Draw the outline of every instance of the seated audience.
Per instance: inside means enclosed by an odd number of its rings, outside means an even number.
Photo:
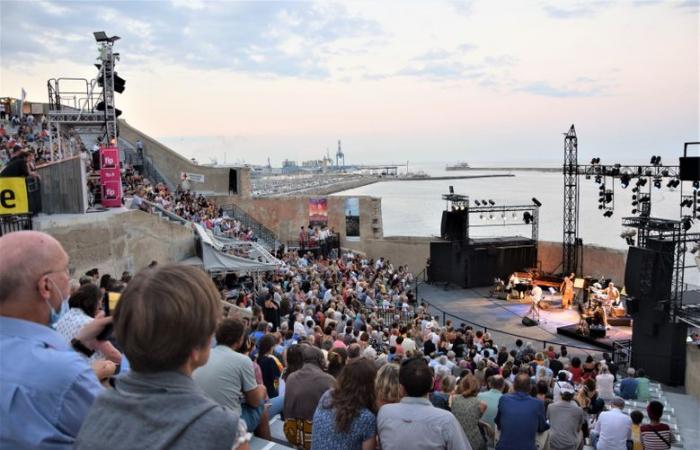
[[[564,386],[560,391],[560,399],[549,405],[546,413],[550,426],[550,435],[549,446],[550,450],[563,450],[578,449],[582,447],[583,441],[582,427],[585,421],[585,414],[582,408],[573,401],[575,390],[570,386]]]
[[[591,438],[595,448],[598,450],[622,450],[626,449],[627,441],[631,439],[631,427],[632,423],[630,417],[624,414],[623,410],[625,403],[623,398],[615,397],[612,402],[610,410],[601,413],[596,422]]]
[[[323,394],[313,417],[312,446],[313,450],[336,449],[359,450],[371,450],[376,448],[376,422],[375,411],[376,405],[374,381],[376,374],[376,369],[371,361],[362,358],[351,362],[344,367],[338,376],[336,387],[328,390]]]
[[[650,401],[647,407],[647,414],[651,423],[640,426],[641,443],[645,450],[663,450],[670,449],[676,441],[674,435],[668,425],[661,422],[661,418],[663,414],[664,407],[662,403],[657,401]]]
[[[519,373],[515,378],[513,386],[515,392],[504,395],[500,398],[495,422],[500,432],[500,437],[496,446],[496,450],[536,450],[536,444],[537,434],[548,430],[550,426],[546,423],[544,402],[530,396],[531,384],[530,376],[526,373]]]
[[[451,406],[452,412],[460,424],[473,450],[486,450],[487,442],[479,426],[479,422],[484,412],[487,408],[487,404],[479,400],[476,396],[479,391],[479,382],[474,375],[466,375],[460,382],[459,389],[453,398]]]
[[[405,396],[398,403],[382,405],[377,417],[377,425],[381,449],[386,450],[403,450],[411,448],[419,449],[463,449],[472,450],[458,421],[450,412],[434,407],[427,398],[432,386],[433,379],[431,371],[426,362],[421,358],[413,358],[403,362],[399,371],[399,380]]]
[[[106,390],[96,401],[85,420],[76,441],[76,449],[105,449],[128,448],[171,449],[205,448],[228,450],[241,444],[246,448],[244,428],[239,428],[239,418],[232,410],[222,407],[204,395],[191,378],[193,370],[207,363],[210,353],[211,341],[221,314],[219,295],[211,279],[198,268],[182,265],[166,265],[139,273],[127,287],[114,312],[115,333],[131,365],[131,371],[115,379],[113,389]]]
[[[620,383],[619,392],[620,397],[626,400],[637,399],[637,392],[638,380],[634,377],[636,372],[635,369],[630,367],[627,371],[627,377],[623,379]]]
[[[377,373],[375,384],[376,388],[377,410],[387,404],[398,403],[401,399],[402,395],[401,390],[401,386],[399,380],[399,366],[396,364],[383,364]]]

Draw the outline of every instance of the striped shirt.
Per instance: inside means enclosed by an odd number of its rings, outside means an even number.
[[[661,423],[657,424],[645,424],[640,427],[642,443],[645,450],[665,450],[670,449],[672,444],[675,442],[675,438],[668,425],[666,424]]]

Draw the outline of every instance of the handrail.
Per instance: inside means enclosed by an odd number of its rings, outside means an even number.
[[[546,348],[547,344],[565,346],[568,348],[574,348],[586,351],[597,352],[603,352],[606,350],[567,344],[560,342],[527,337],[525,336],[494,328],[490,327],[468,320],[446,311],[422,299],[420,302],[436,310],[443,315],[442,316],[444,325],[447,316],[482,329],[486,332],[490,331],[507,335],[518,338],[525,339],[529,341],[542,342],[543,344],[543,348]]]
[[[275,251],[279,243],[276,234],[246,213],[243,209],[232,203],[231,205],[224,208],[224,211],[231,217],[237,220],[247,228],[251,229],[257,239],[267,245],[269,249]]]

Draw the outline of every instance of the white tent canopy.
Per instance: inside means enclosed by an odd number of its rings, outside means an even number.
[[[273,256],[257,242],[236,240],[213,235],[199,224],[195,224],[195,230],[201,241],[202,249],[202,258],[204,269],[210,273],[255,273],[273,271],[282,265],[282,262]]]

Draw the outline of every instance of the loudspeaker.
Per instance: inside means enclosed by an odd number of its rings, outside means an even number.
[[[651,239],[652,245],[658,248],[664,248],[664,252],[648,248],[630,247],[628,253],[625,270],[625,288],[628,295],[650,301],[664,300],[670,293],[673,269],[673,258],[672,245],[670,246],[671,252],[668,252],[669,246],[662,241],[658,241]]]
[[[639,312],[639,300],[633,297],[627,297],[625,301],[626,303],[626,310],[630,315],[634,315]]]
[[[685,181],[700,181],[700,157],[679,157],[679,176],[680,180]]]
[[[534,320],[529,317],[526,316],[522,318],[522,325],[529,327],[538,325],[538,322]]]
[[[441,237],[451,241],[462,241],[466,239],[466,234],[467,210],[459,210],[457,211],[443,211],[441,223]]]
[[[686,372],[687,326],[684,322],[676,323],[665,322],[661,314],[652,308],[645,308],[636,315],[633,322],[632,345],[632,366],[636,368],[643,368],[649,378],[672,386],[683,385]]]
[[[238,192],[237,186],[238,186],[237,170],[235,169],[230,169],[229,172],[229,194],[237,194]]]

